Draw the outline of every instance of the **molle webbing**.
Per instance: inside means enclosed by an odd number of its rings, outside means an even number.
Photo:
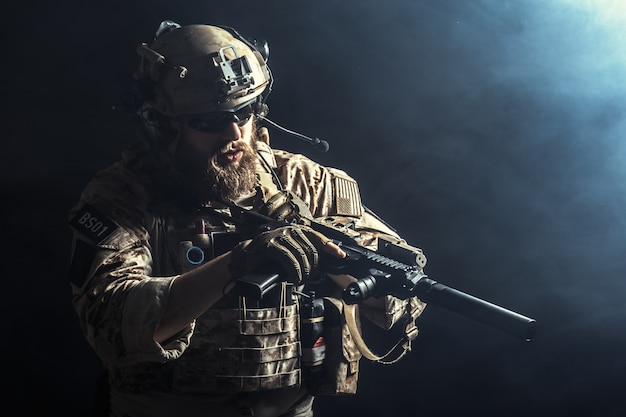
[[[273,308],[250,309],[243,306],[239,309],[208,310],[197,324],[193,350],[186,353],[207,355],[213,358],[205,369],[194,367],[185,370],[184,376],[177,370],[178,382],[174,388],[185,391],[194,390],[192,386],[187,386],[182,381],[192,381],[200,386],[211,386],[213,391],[225,392],[254,391],[294,386],[300,383],[300,362],[301,348],[298,337],[299,327],[299,318],[297,304]]]
[[[298,304],[284,305],[272,308],[247,308],[243,306],[239,309],[210,309],[197,319],[191,346],[177,361],[162,363],[144,363],[133,367],[117,369],[110,375],[112,385],[124,390],[142,391],[148,389],[163,389],[178,392],[201,393],[230,393],[256,391],[298,386],[301,382]]]

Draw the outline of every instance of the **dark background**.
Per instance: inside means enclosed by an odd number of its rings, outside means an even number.
[[[363,363],[358,396],[318,399],[319,416],[387,416],[399,414],[429,416],[580,416],[609,417],[626,415],[625,257],[626,99],[626,10],[620,1],[505,0],[187,1],[126,1],[81,1],[8,3],[2,19],[2,175],[3,284],[2,409],[21,415],[86,416],[99,364],[79,332],[65,275],[70,239],[65,216],[90,176],[113,161],[134,138],[132,116],[111,110],[128,86],[138,60],[134,50],[140,42],[150,42],[161,20],[232,25],[246,36],[268,39],[275,86],[269,98],[270,118],[286,127],[330,142],[330,151],[322,154],[297,139],[272,130],[272,145],[310,156],[324,164],[345,169],[359,181],[365,203],[399,230],[410,243],[423,248],[428,258],[427,273],[437,281],[537,319],[537,336],[528,343],[432,306],[421,316],[421,332],[409,356],[394,366]],[[370,341],[381,342],[379,333],[369,333]]]

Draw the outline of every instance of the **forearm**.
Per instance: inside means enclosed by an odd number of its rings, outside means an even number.
[[[154,334],[154,340],[160,343],[175,335],[189,326],[191,322],[222,298],[224,289],[232,279],[228,266],[230,259],[230,251],[193,270],[178,276],[172,284],[167,305],[165,309],[158,328]]]

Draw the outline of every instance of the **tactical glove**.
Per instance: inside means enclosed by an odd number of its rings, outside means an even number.
[[[272,218],[285,220],[289,222],[304,224],[308,224],[306,220],[312,220],[313,217],[306,203],[290,191],[280,191],[274,195],[262,206],[258,210],[260,213]]]
[[[244,241],[235,246],[231,252],[231,259],[230,268],[232,275],[236,278],[241,277],[251,272],[262,270],[270,272],[278,272],[284,280],[299,285],[305,282],[315,282],[320,280],[319,268],[320,252],[330,240],[322,234],[306,226],[287,225],[261,233],[253,239]]]

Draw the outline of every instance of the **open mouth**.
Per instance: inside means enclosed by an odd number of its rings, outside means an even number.
[[[220,154],[218,158],[221,162],[230,163],[236,162],[240,160],[242,158],[243,154],[243,150],[239,149],[234,149],[227,151]]]

